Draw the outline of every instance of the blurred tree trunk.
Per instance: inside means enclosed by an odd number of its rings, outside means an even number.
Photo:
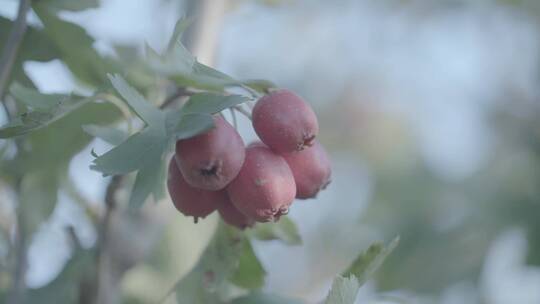
[[[223,19],[228,7],[228,0],[191,0],[186,2],[186,16],[193,18],[194,22],[186,33],[184,42],[189,49],[197,58],[200,62],[211,66],[215,60],[215,55],[219,39],[220,30]]]
[[[112,206],[108,213],[118,213],[114,215],[109,214],[111,222],[106,231],[107,237],[103,239],[102,257],[99,264],[97,302],[99,304],[118,304],[121,300],[121,281],[126,271],[144,258],[151,250],[152,246],[146,246],[142,243],[149,244],[160,237],[155,233],[160,230],[157,226],[167,224],[155,219],[156,213],[149,216],[128,219],[124,211],[117,210]],[[184,15],[194,21],[183,37],[185,46],[196,56],[198,61],[207,65],[212,65],[215,60],[215,55],[222,22],[228,6],[228,0],[191,0],[185,2]],[[126,221],[140,221],[133,226],[147,231],[135,234],[126,231],[126,235],[109,227],[124,226]],[[151,207],[164,209],[165,204],[170,204],[168,196],[165,200]],[[132,249],[142,247],[148,252],[142,252]],[[129,265],[124,265],[127,259]],[[146,212],[142,208],[140,212]],[[137,253],[134,257],[133,251]]]

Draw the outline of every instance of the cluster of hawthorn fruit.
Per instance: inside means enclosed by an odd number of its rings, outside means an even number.
[[[243,140],[236,130],[220,115],[214,115],[215,127],[209,131],[194,137],[177,141],[175,154],[169,163],[167,187],[174,206],[186,216],[192,216],[196,219],[203,218],[217,210],[225,222],[241,229],[253,226],[257,222],[278,221],[281,215],[287,214],[290,206],[295,198],[302,199],[313,198],[330,183],[331,167],[329,159],[323,147],[316,139],[319,128],[317,118],[311,107],[301,98],[289,90],[273,90],[259,99],[252,110],[252,126],[261,140],[252,143],[245,147]]]

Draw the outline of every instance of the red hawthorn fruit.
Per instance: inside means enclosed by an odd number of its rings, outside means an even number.
[[[266,145],[278,153],[287,153],[295,151],[300,151],[307,147],[312,146],[314,140],[317,135],[319,130],[317,117],[311,107],[300,97],[288,90],[278,90],[264,96],[258,100],[252,111],[252,121],[255,132]]]
[[[258,140],[252,142],[246,147],[264,147],[268,148],[264,143]]]
[[[237,177],[230,183],[226,189],[232,202],[237,209],[245,215],[259,222],[277,221],[281,215],[288,213],[288,209],[294,200],[296,193],[296,187],[293,175],[285,160],[268,148],[260,145],[256,145],[246,148],[246,158],[244,164]]]
[[[215,128],[203,134],[198,135],[194,137],[177,141],[175,158],[178,166],[186,182],[193,187],[214,191],[223,189],[228,183],[234,179],[240,170],[244,161],[245,153],[244,142],[238,133],[225,119],[218,115],[214,117]]]
[[[225,191],[211,191],[195,188],[189,185],[184,179],[173,158],[169,162],[167,186],[170,196],[174,205],[178,211],[187,216],[193,216],[196,223],[199,218],[204,218],[213,212],[221,205],[229,203],[229,200]]]
[[[255,221],[246,216],[237,209],[229,200],[228,202],[219,206],[218,211],[225,223],[236,227],[243,230],[247,228],[252,227],[255,223]]]
[[[311,147],[304,150],[283,155],[293,174],[296,185],[296,198],[305,199],[316,197],[320,190],[325,189],[331,181],[331,164],[328,156],[323,146],[318,141],[314,141],[314,145]]]

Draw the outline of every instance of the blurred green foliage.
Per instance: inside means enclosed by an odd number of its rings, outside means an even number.
[[[71,257],[58,275],[43,287],[25,290],[24,285],[19,299],[25,303],[93,303],[102,293],[103,271],[108,271],[111,280],[121,281],[126,271],[140,263],[156,264],[159,269],[161,261],[144,261],[160,225],[147,218],[147,214],[139,209],[151,194],[158,199],[164,187],[166,158],[175,140],[191,137],[213,127],[212,115],[241,104],[275,86],[267,80],[240,81],[197,61],[179,41],[189,22],[180,19],[165,51],[161,55],[147,46],[145,58],[139,58],[134,47],[116,46],[117,57],[102,56],[93,47],[95,41],[84,28],[58,17],[61,10],[77,11],[97,7],[98,1],[43,0],[32,2],[32,8],[44,27],[29,26],[14,64],[5,105],[11,120],[0,128],[0,138],[7,139],[1,143],[15,152],[9,155],[5,152],[0,160],[0,175],[2,183],[13,193],[16,217],[1,225],[5,236],[15,231],[14,241],[6,243],[10,264],[0,269],[0,288],[0,298],[16,289],[12,282],[22,281],[16,269],[21,269],[23,286],[27,250],[36,232],[51,216],[59,200],[59,193],[64,192],[76,199],[98,232],[98,241],[89,248],[83,250],[75,234],[69,234],[73,243]],[[302,240],[295,223],[285,216],[279,223],[262,224],[246,233],[221,223],[193,268],[182,276],[171,291],[178,303],[300,303],[296,300],[261,292],[267,273],[252,248],[251,240],[280,241],[288,245],[302,245]],[[126,175],[136,171],[134,182],[129,175],[126,183],[116,185],[113,178],[110,185],[126,188],[132,185],[128,211],[114,211],[111,201],[118,199],[108,191],[103,200],[109,209],[105,212],[93,209],[73,186],[68,170],[71,160],[95,139],[102,139],[115,146],[100,156],[93,152],[95,159],[91,168],[105,175]],[[75,94],[46,94],[39,92],[24,72],[23,62],[60,60],[67,66],[79,85],[93,92],[89,97]],[[359,288],[374,272],[394,247],[394,242],[388,249],[378,244],[362,255],[348,273],[349,279],[337,278],[327,304],[353,303]],[[174,104],[170,110],[164,101],[151,98],[157,87],[164,90],[197,89],[181,108]],[[6,41],[14,22],[0,17],[0,40]],[[146,302],[133,296],[118,294],[123,303],[141,303]],[[247,95],[228,94],[228,87],[241,88]],[[130,129],[136,116],[139,130]],[[347,292],[347,298],[332,295]],[[130,126],[127,133],[122,126],[126,122]],[[111,281],[106,285],[117,285],[121,282]],[[113,207],[123,210],[125,204]],[[17,239],[24,244],[16,247]],[[144,225],[156,225],[154,230]]]

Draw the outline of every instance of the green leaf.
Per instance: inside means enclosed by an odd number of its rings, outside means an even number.
[[[252,79],[254,80],[249,80],[243,81],[243,84],[261,93],[268,93],[270,89],[277,88],[277,85],[272,82],[267,80],[257,79]]]
[[[148,168],[151,166],[157,166],[156,161],[160,160],[162,155],[165,151],[169,140],[166,127],[166,115],[146,101],[142,95],[126,83],[126,82],[120,75],[108,75],[113,85],[123,97],[125,101],[131,108],[148,126],[140,132],[130,137],[121,144],[94,160],[94,164],[90,168],[101,172],[106,175],[125,174],[143,168]]]
[[[58,181],[56,172],[42,171],[36,172],[29,172],[25,174],[21,182],[20,199],[21,207],[20,211],[23,218],[24,230],[27,235],[31,235],[39,226],[43,222],[51,215],[56,205],[57,201]]]
[[[108,124],[121,117],[119,110],[113,105],[109,103],[97,103],[91,102],[83,105],[67,115],[45,127],[28,134],[25,138],[25,145],[30,149],[25,149],[12,161],[8,162],[4,162],[5,167],[0,170],[9,172],[14,175],[21,174],[38,169],[41,170],[66,170],[70,160],[73,156],[84,148],[93,139],[80,128],[81,124],[90,124],[101,123]]]
[[[42,30],[31,26],[30,25],[27,29],[21,45],[18,51],[11,75],[11,79],[8,81],[7,85],[11,84],[11,80],[15,80],[27,86],[34,86],[31,80],[26,75],[23,68],[23,63],[30,60],[44,62],[52,60],[61,56],[56,46]],[[0,41],[7,41],[13,22],[6,18],[0,16]]]
[[[174,49],[178,47],[178,45],[185,49],[182,44],[181,39],[184,33],[187,29],[193,22],[194,21],[190,18],[180,18],[175,25],[175,27],[167,48],[168,52],[174,52]]]
[[[165,152],[167,144],[167,137],[165,131],[155,127],[149,127],[130,137],[124,142],[94,160],[91,169],[102,172],[105,175],[126,174],[133,171],[153,165],[157,166],[155,161],[161,159],[161,155]]]
[[[62,104],[69,96],[61,94],[43,94],[36,90],[27,88],[16,82],[10,87],[10,92],[17,100],[21,102],[27,107],[31,109],[38,110],[48,110],[54,107]]]
[[[216,232],[213,238],[201,257],[195,268],[176,284],[176,295],[178,303],[202,304],[213,303],[224,303],[220,295],[227,287],[228,280],[233,276],[239,264],[241,256],[247,241],[242,233],[237,229],[229,227],[221,223]]]
[[[339,276],[334,279],[331,289],[324,303],[327,304],[354,304],[360,287],[360,285],[357,279],[353,274],[349,277],[345,277]]]
[[[186,139],[197,135],[209,130],[214,127],[214,122],[212,116],[208,114],[184,114],[180,111],[172,111],[167,113],[166,123],[169,134],[176,140],[182,139]]]
[[[163,120],[164,116],[162,112],[151,104],[137,91],[133,88],[119,75],[108,75],[109,78],[114,87],[120,94],[124,99],[129,107],[145,122],[150,125],[151,124],[158,124],[160,120]]]
[[[253,292],[245,296],[240,297],[233,300],[230,304],[255,304],[253,303],[260,304],[300,304],[305,303],[298,300],[287,298],[280,296],[276,295],[257,292]]]
[[[55,10],[60,10],[79,11],[99,7],[99,3],[98,0],[75,0],[77,1],[71,0],[39,0],[49,8]]]
[[[263,287],[266,274],[266,272],[255,254],[252,247],[250,242],[246,239],[244,242],[244,248],[239,259],[239,267],[231,278],[231,282],[236,285],[243,288],[248,289],[258,289]]]
[[[200,93],[192,96],[182,108],[182,112],[187,113],[201,113],[214,114],[222,111],[226,109],[242,103],[247,101],[249,98],[239,95],[230,95],[226,96],[217,94],[207,93]]]
[[[395,237],[387,246],[381,243],[376,243],[371,245],[366,251],[359,255],[349,268],[343,273],[343,276],[355,275],[358,279],[360,286],[364,284],[375,272],[382,264],[388,256],[397,246],[399,242],[399,237]]]
[[[82,128],[86,133],[94,137],[99,138],[110,144],[114,145],[118,145],[124,141],[128,138],[128,134],[123,131],[113,127],[108,127],[91,124],[87,125],[83,125]]]
[[[54,98],[59,98],[56,104],[49,107],[43,107],[39,110],[32,111],[22,114],[6,125],[2,126],[0,129],[0,138],[8,138],[23,135],[41,128],[45,127],[70,113],[85,104],[95,100],[95,97],[91,97],[85,98],[73,96],[56,94],[51,95],[41,94],[37,91],[33,92],[29,89],[25,89],[25,98],[33,95],[41,100],[46,100],[49,104],[52,104]],[[29,104],[33,101],[25,101]]]
[[[106,175],[124,174],[139,170],[130,200],[130,206],[137,207],[141,205],[152,192],[157,197],[163,192],[160,187],[164,170],[162,165],[165,154],[175,140],[188,138],[209,130],[214,125],[212,116],[208,114],[194,113],[184,113],[180,110],[164,112],[147,102],[142,95],[133,88],[119,75],[109,76],[113,85],[119,92],[130,107],[147,125],[143,130],[130,137],[120,144],[104,154],[96,158],[91,166],[93,170],[99,171]]]
[[[196,61],[196,59],[181,42],[181,38],[183,33],[190,23],[190,21],[185,19],[180,19],[175,26],[175,30],[170,40],[166,50],[162,56],[146,44],[146,51],[148,63],[148,69],[173,80],[178,86],[223,92],[225,87],[233,85],[240,85],[240,82],[225,74]]]
[[[44,25],[43,31],[54,44],[61,55],[62,59],[77,78],[87,84],[96,87],[106,83],[106,73],[116,69],[116,66],[102,58],[93,46],[94,40],[82,27],[60,19],[49,10],[46,4],[39,1],[34,1],[33,6],[34,11],[37,15]],[[69,1],[73,3],[79,1]]]
[[[150,194],[156,192],[158,185],[162,184],[163,178],[163,172],[162,167],[163,162],[159,159],[148,161],[149,165],[142,168],[138,171],[133,190],[130,197],[129,204],[130,208],[137,208],[141,207]],[[158,165],[153,165],[157,163]]]
[[[172,75],[178,73],[188,75],[193,71],[193,68],[196,61],[195,57],[187,50],[180,40],[183,32],[186,26],[184,19],[180,19],[177,23],[172,37],[164,54],[160,55],[147,44],[146,45],[146,52],[149,65],[150,68],[161,74],[168,75]]]
[[[257,225],[252,229],[248,233],[253,237],[259,240],[267,241],[272,240],[279,240],[283,241],[286,245],[302,245],[302,240],[297,228],[296,224],[288,217],[281,217],[279,221],[274,223],[261,223]]]
[[[188,73],[184,71],[172,71],[166,75],[178,85],[184,87],[191,87],[199,89],[219,92],[223,92],[225,88],[229,86],[240,85],[241,83],[233,78],[212,68],[198,62],[195,62],[191,71]]]
[[[181,283],[176,289],[176,297],[177,303],[207,304],[224,304],[224,302],[220,300],[218,295],[214,292],[208,292],[204,287],[205,281],[209,279],[209,277],[200,272],[196,272],[189,275],[181,281]]]
[[[399,242],[399,237],[397,237],[386,246],[380,243],[376,243],[372,245],[356,259],[348,269],[344,272],[342,276],[337,276],[334,280],[332,287],[324,303],[327,304],[354,304],[360,287],[367,281],[382,264],[388,255],[395,249]]]

